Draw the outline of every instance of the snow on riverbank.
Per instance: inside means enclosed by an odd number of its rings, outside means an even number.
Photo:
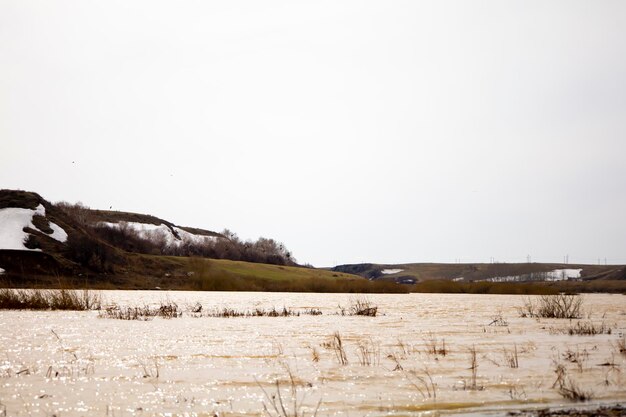
[[[157,225],[145,223],[133,222],[122,222],[117,223],[107,222],[101,222],[98,224],[113,228],[128,228],[137,234],[140,238],[148,240],[155,239],[163,239],[168,246],[178,246],[187,243],[204,243],[210,241],[214,241],[216,238],[212,236],[207,236],[190,233],[180,228],[175,226],[171,228],[164,224]]]
[[[28,237],[28,234],[22,230],[27,227],[32,229],[39,230],[32,222],[34,215],[46,216],[45,207],[40,204],[36,209],[14,208],[6,208],[0,209],[0,249],[24,250],[39,251],[41,249],[30,249],[25,247],[24,243]],[[49,224],[54,233],[47,235],[63,244],[67,239],[67,233],[59,226],[51,222]]]

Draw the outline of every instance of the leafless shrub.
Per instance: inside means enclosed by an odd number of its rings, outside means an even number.
[[[529,298],[524,298],[524,306],[518,307],[518,311],[521,317],[546,318],[553,318],[576,319],[581,318],[583,314],[582,308],[583,304],[583,300],[580,295],[572,294],[559,294],[555,295],[545,295],[541,296],[536,300]]]
[[[374,305],[371,301],[366,298],[358,297],[350,300],[349,314],[351,315],[375,317],[377,315],[378,307]]]

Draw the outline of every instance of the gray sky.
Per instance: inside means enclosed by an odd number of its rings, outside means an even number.
[[[487,261],[492,257],[501,261],[561,261],[566,253],[572,262],[626,262],[626,1],[299,1],[0,0],[0,187],[34,190],[51,200],[81,201],[91,207],[150,213],[178,224],[218,230],[229,228],[243,238],[272,237],[285,243],[300,261],[320,266],[354,262]]]

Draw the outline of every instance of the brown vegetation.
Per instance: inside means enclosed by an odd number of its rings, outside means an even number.
[[[527,297],[524,301],[524,306],[517,308],[521,317],[531,317],[569,319],[577,319],[582,317],[583,312],[582,310],[583,300],[580,295],[564,294],[558,294],[554,295],[548,295],[542,296],[535,300]]]
[[[41,310],[96,310],[101,308],[101,302],[99,294],[86,290],[79,291],[62,289],[60,290],[44,290],[32,289],[28,290],[0,289],[0,309],[18,309]]]

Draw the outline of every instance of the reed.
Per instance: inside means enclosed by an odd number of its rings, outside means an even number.
[[[344,346],[343,341],[339,332],[335,332],[332,337],[331,341],[328,345],[334,352],[336,357],[339,364],[343,366],[348,364],[348,361]]]
[[[100,294],[87,290],[69,290],[65,289],[57,290],[27,289],[29,290],[9,289],[0,289],[0,309],[31,310],[74,310],[78,311],[91,310],[99,310],[101,307],[101,299]]]
[[[510,351],[505,348],[503,348],[503,353],[505,362],[509,367],[514,369],[519,367],[518,353],[516,344],[514,344],[514,347],[512,351]]]
[[[275,390],[271,393],[264,389],[262,385],[257,380],[257,384],[262,391],[266,401],[263,402],[263,413],[269,417],[316,417],[322,401],[321,398],[310,414],[307,414],[304,403],[305,398],[304,394],[299,395],[298,390],[298,385],[294,376],[288,367],[288,390],[287,388],[288,395],[283,394],[279,380],[274,381]]]
[[[361,366],[369,366],[376,365],[376,366],[380,364],[380,346],[374,342],[371,338],[367,338],[369,339],[362,340],[358,342],[357,353],[358,361]]]

